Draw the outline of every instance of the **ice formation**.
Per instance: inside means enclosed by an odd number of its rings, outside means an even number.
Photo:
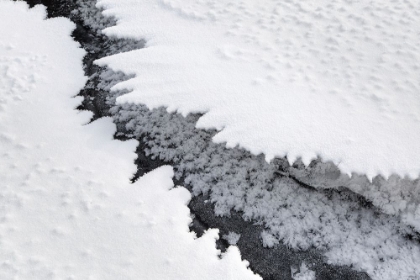
[[[325,171],[325,176],[313,177],[308,169],[293,168],[294,176],[308,177],[309,183],[319,184],[320,187],[339,186],[341,181],[345,186],[369,198],[376,207],[371,207],[360,202],[360,198],[348,191],[317,191],[304,188],[291,179],[283,176],[274,162],[268,164],[262,156],[252,155],[238,148],[228,149],[222,144],[218,144],[210,141],[217,131],[196,129],[196,122],[200,115],[189,115],[185,117],[178,114],[169,114],[164,107],[150,110],[145,105],[123,104],[113,107],[111,111],[118,125],[125,124],[128,132],[146,143],[146,154],[173,163],[176,169],[176,176],[186,175],[186,183],[192,185],[194,195],[209,193],[217,215],[229,215],[231,210],[243,211],[245,219],[260,222],[267,228],[262,237],[270,247],[281,241],[295,249],[307,249],[314,247],[325,250],[330,263],[350,265],[359,270],[367,271],[373,279],[417,279],[420,273],[417,263],[420,255],[415,232],[405,224],[413,225],[419,220],[416,211],[418,207],[418,182],[407,179],[402,179],[395,176],[383,181],[379,176],[371,182],[361,176],[347,177],[333,168],[322,170],[325,165],[309,166],[319,174]],[[100,75],[102,81],[99,87],[107,90],[125,78],[120,74],[105,69]],[[162,71],[158,64],[155,69],[150,69],[148,63],[137,66],[134,59],[125,66],[134,70],[130,71],[123,67],[117,68],[132,76],[143,69]],[[116,98],[125,94],[131,87],[125,88],[123,83],[113,89],[122,89],[109,95],[109,102],[112,106]],[[142,50],[107,58],[100,63],[110,62],[111,65],[121,57],[137,56]],[[136,25],[119,20],[119,24],[135,33],[145,25]],[[149,49],[154,47],[155,37],[147,37]],[[152,82],[159,83],[147,75],[138,79],[148,78]],[[128,9],[122,3],[118,9]],[[156,102],[160,102],[160,96],[156,95]]]
[[[292,267],[292,271],[293,279],[296,280],[316,280],[315,273],[314,271],[310,270],[306,264],[304,263],[302,263],[299,269],[300,270],[294,269]]]
[[[229,232],[228,234],[223,236],[224,239],[228,241],[227,242],[231,245],[236,245],[239,240],[241,235],[237,233],[233,232]]]

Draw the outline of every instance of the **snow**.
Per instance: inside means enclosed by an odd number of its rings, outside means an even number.
[[[387,177],[392,174],[417,178],[420,171],[418,139],[420,135],[419,90],[420,59],[418,26],[420,22],[418,1],[395,1],[391,3],[338,0],[334,1],[253,1],[117,0],[98,0],[98,6],[105,8],[104,15],[115,16],[118,25],[104,29],[105,34],[120,37],[147,39],[147,48],[102,59],[98,63],[129,74],[136,74],[135,78],[119,84],[114,89],[129,89],[133,92],[117,99],[119,103],[132,102],[145,104],[150,108],[165,106],[170,112],[177,111],[185,115],[192,112],[205,113],[196,124],[201,128],[220,130],[212,139],[217,143],[225,142],[229,148],[239,145],[256,154],[264,153],[268,162],[275,156],[286,156],[291,163],[300,156],[306,165],[319,156],[325,161],[332,161],[345,173],[355,172],[373,177],[379,173]]]
[[[81,61],[85,52],[69,37],[75,26],[65,18],[46,19],[45,7],[39,6],[29,10],[25,3],[1,0],[0,5],[0,99],[1,103],[0,118],[0,202],[0,279],[231,279],[261,279],[247,268],[247,262],[241,260],[237,247],[231,247],[220,257],[214,241],[218,238],[217,230],[210,230],[197,240],[187,227],[191,220],[187,204],[190,198],[188,191],[181,187],[173,188],[171,167],[165,166],[153,171],[141,178],[134,184],[130,184],[129,179],[136,169],[134,165],[136,141],[121,142],[113,140],[115,126],[109,117],[87,124],[92,114],[73,110],[81,102],[81,98],[73,98],[86,82]]]

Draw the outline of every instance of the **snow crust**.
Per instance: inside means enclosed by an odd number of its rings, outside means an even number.
[[[115,126],[110,118],[103,118],[85,126],[92,114],[86,112],[77,113],[74,109],[81,102],[81,98],[73,98],[83,86],[86,80],[83,73],[81,61],[85,52],[69,37],[75,26],[66,19],[60,18],[45,20],[45,7],[38,6],[29,10],[27,4],[2,0],[0,4],[0,98],[1,102],[0,119],[0,249],[0,279],[227,279],[262,279],[247,269],[247,262],[241,260],[238,248],[232,247],[220,258],[214,242],[218,237],[217,230],[210,230],[198,239],[187,229],[191,219],[187,204],[190,198],[188,191],[181,187],[173,188],[172,167],[166,166],[149,173],[134,184],[129,184],[129,179],[136,169],[134,165],[136,141],[119,142],[113,140]]]
[[[147,40],[147,48],[103,59],[99,63],[129,74],[136,74],[136,78],[117,85],[114,89],[130,89],[131,93],[120,98],[118,102],[134,102],[146,104],[150,108],[165,106],[170,112],[177,111],[185,115],[192,112],[206,113],[196,125],[201,128],[216,128],[220,132],[213,137],[216,142],[226,142],[228,147],[241,146],[256,154],[264,153],[268,161],[275,156],[286,156],[291,163],[300,156],[306,165],[319,156],[325,161],[333,161],[345,173],[357,172],[372,177],[380,173],[386,177],[394,173],[418,178],[420,165],[416,155],[420,153],[420,147],[417,140],[420,136],[419,89],[420,60],[418,27],[420,22],[418,1],[395,1],[391,3],[338,0],[330,1],[218,1],[151,0],[143,1],[121,0],[99,0],[97,4],[105,9],[104,14],[115,16],[119,24],[105,29],[104,34]]]

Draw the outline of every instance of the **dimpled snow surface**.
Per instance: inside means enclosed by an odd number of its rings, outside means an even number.
[[[92,113],[75,111],[82,98],[74,98],[86,82],[82,67],[82,59],[85,53],[70,36],[75,26],[67,18],[46,19],[45,7],[39,6],[29,9],[25,3],[0,0],[0,246],[0,279],[236,279],[262,279],[247,268],[247,263],[241,259],[238,249],[234,246],[221,256],[215,246],[217,230],[209,230],[203,237],[196,239],[193,233],[189,232],[190,212],[186,205],[191,197],[188,191],[181,187],[174,188],[172,180],[173,172],[171,167],[165,166],[148,173],[134,184],[130,184],[130,178],[136,169],[134,164],[136,140],[121,142],[113,140],[115,126],[110,118],[102,118],[88,125]]]
[[[256,1],[129,0],[98,0],[98,6],[104,8],[104,14],[117,17],[117,25],[104,30],[106,34],[147,40],[146,48],[102,59],[98,63],[137,77],[117,85],[113,89],[128,89],[133,91],[119,98],[118,103],[133,102],[145,104],[150,108],[165,106],[170,111],[177,111],[186,114],[193,112],[205,113],[196,124],[201,128],[215,128],[219,130],[213,140],[217,142],[226,142],[228,147],[239,145],[256,154],[264,153],[268,161],[275,156],[286,156],[291,163],[300,156],[306,165],[319,155],[324,161],[332,161],[345,173],[358,172],[371,178],[378,174],[388,177],[392,173],[417,179],[420,169],[419,153],[420,122],[419,46],[420,2],[412,0],[387,2],[376,0],[367,2],[350,0],[318,1],[301,0],[281,1],[270,0]]]

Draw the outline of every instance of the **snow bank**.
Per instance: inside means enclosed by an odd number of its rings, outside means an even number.
[[[1,104],[0,119],[0,240],[0,279],[232,279],[261,279],[246,268],[248,264],[241,260],[237,247],[232,247],[220,258],[215,246],[217,230],[209,230],[202,238],[196,239],[187,227],[191,221],[187,204],[191,196],[183,187],[173,188],[171,167],[165,166],[146,175],[133,185],[129,184],[129,178],[135,171],[134,161],[136,141],[117,142],[112,139],[115,128],[110,118],[105,118],[88,125],[82,125],[89,121],[91,114],[87,112],[78,113],[73,109],[81,102],[80,98],[72,98],[85,83],[81,61],[85,52],[69,36],[75,25],[62,18],[44,20],[46,14],[44,7],[38,6],[30,10],[23,2],[0,1],[0,97]]]
[[[145,104],[150,108],[165,106],[170,112],[177,111],[185,115],[192,112],[205,112],[196,125],[201,128],[216,128],[219,132],[212,138],[216,143],[226,142],[228,147],[239,145],[256,154],[264,153],[269,161],[275,156],[286,156],[291,163],[300,156],[306,165],[319,156],[325,161],[332,161],[345,173],[357,172],[372,177],[380,173],[386,177],[394,173],[417,178],[420,171],[418,139],[420,135],[419,90],[420,58],[418,28],[420,22],[418,1],[399,1],[385,4],[381,1],[312,1],[213,1],[155,0],[142,1],[122,0],[100,0],[97,4],[105,9],[104,14],[115,16],[119,24],[105,29],[104,34],[147,40],[147,48],[103,59],[99,63],[129,74],[136,74],[136,78],[117,85],[114,89],[131,89],[131,93],[119,98],[119,103],[132,102]]]

